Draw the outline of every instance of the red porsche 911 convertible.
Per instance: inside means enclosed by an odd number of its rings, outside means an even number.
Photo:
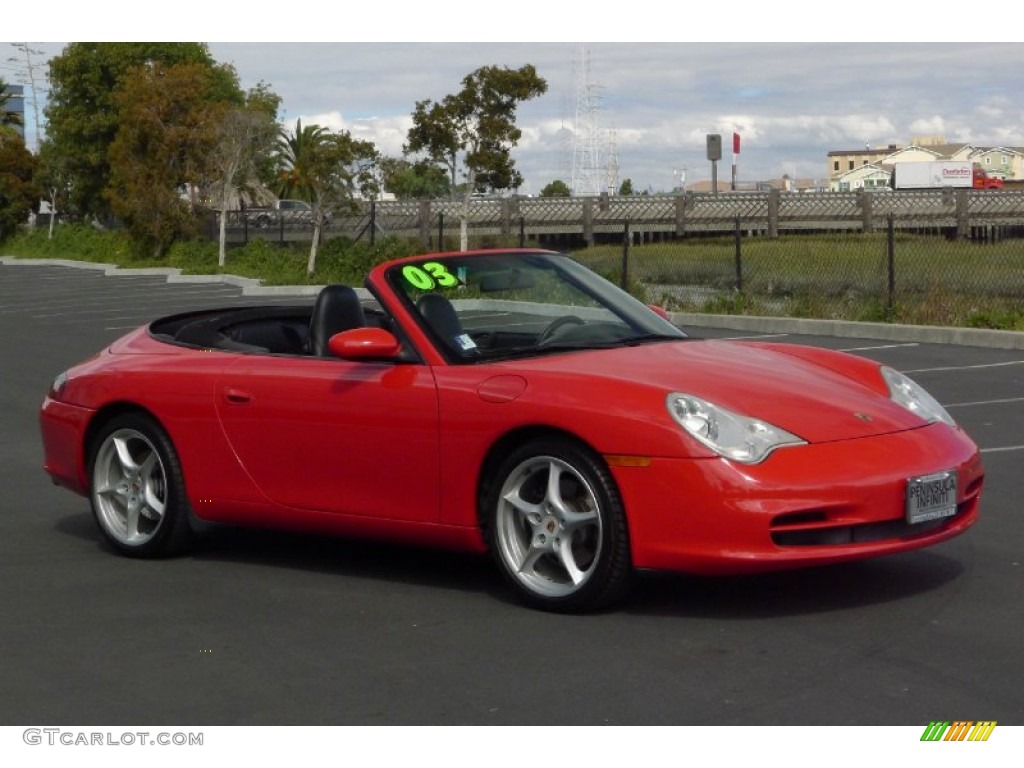
[[[89,498],[99,529],[117,551],[149,558],[182,552],[201,523],[264,526],[490,552],[513,590],[528,604],[553,611],[598,609],[623,594],[635,569],[664,569],[704,574],[731,574],[834,563],[927,547],[962,533],[977,520],[984,473],[976,446],[935,399],[905,375],[867,359],[807,346],[693,339],[651,309],[563,254],[526,249],[436,254],[390,262],[372,270],[363,293],[342,285],[326,286],[311,307],[237,308],[175,315],[140,328],[55,379],[40,412],[46,470],[55,482]]]

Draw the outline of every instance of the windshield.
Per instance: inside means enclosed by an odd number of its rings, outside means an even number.
[[[544,252],[497,252],[444,255],[393,265],[386,274],[391,287],[415,310],[413,314],[435,340],[450,361],[466,363],[554,353],[560,351],[610,347],[686,338],[684,333],[636,299],[563,254]]]

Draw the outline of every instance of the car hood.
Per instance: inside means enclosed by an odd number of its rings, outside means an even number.
[[[702,398],[738,413],[766,421],[811,442],[827,442],[889,433],[922,427],[926,422],[890,400],[876,364],[848,355],[787,345],[760,345],[735,342],[694,340],[677,342],[655,343],[623,348],[561,353],[514,363],[532,385],[540,383],[540,378],[531,374],[546,372],[561,386],[562,375],[579,385],[581,377],[603,380],[615,386],[631,386],[653,390],[663,397],[671,392],[681,392]],[[821,361],[805,359],[820,353]]]

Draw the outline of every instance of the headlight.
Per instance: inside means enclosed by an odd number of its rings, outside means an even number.
[[[690,435],[719,455],[738,462],[753,464],[762,461],[775,449],[782,446],[804,444],[804,440],[782,429],[761,420],[734,413],[700,398],[680,393],[672,393],[667,398],[666,402],[669,413]]]
[[[880,371],[889,389],[890,398],[895,402],[930,423],[941,421],[951,426],[955,426],[955,422],[939,402],[915,382],[908,377],[891,368],[883,366]]]
[[[65,371],[56,376],[51,384],[48,395],[52,400],[60,400],[64,389],[68,382],[68,377]]]

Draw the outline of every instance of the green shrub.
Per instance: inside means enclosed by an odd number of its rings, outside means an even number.
[[[54,228],[53,238],[48,238],[48,228],[39,228],[19,234],[5,242],[3,249],[5,254],[26,258],[52,258],[136,266],[140,256],[135,252],[128,236],[122,230],[101,230],[85,224],[62,224]]]
[[[1020,239],[981,244],[935,235],[898,233],[895,240],[895,292],[889,296],[885,234],[844,233],[831,235],[801,234],[772,238],[747,236],[742,242],[742,291],[738,291],[733,237],[690,237],[630,246],[628,291],[644,301],[655,301],[669,309],[715,313],[781,316],[1024,330],[1024,266]],[[60,224],[49,239],[46,227],[20,231],[3,242],[0,254],[20,257],[57,258],[117,264],[128,267],[171,266],[191,274],[227,273],[259,279],[271,285],[344,283],[359,286],[373,267],[387,260],[425,252],[418,240],[388,237],[373,244],[337,237],[326,240],[318,250],[315,274],[306,276],[309,243],[279,243],[258,239],[228,251],[225,268],[218,268],[216,242],[200,239],[175,242],[161,260],[139,250],[123,230],[101,230],[85,224]],[[572,257],[615,284],[621,283],[623,245],[612,243],[574,251]],[[498,237],[473,246],[498,245]]]

